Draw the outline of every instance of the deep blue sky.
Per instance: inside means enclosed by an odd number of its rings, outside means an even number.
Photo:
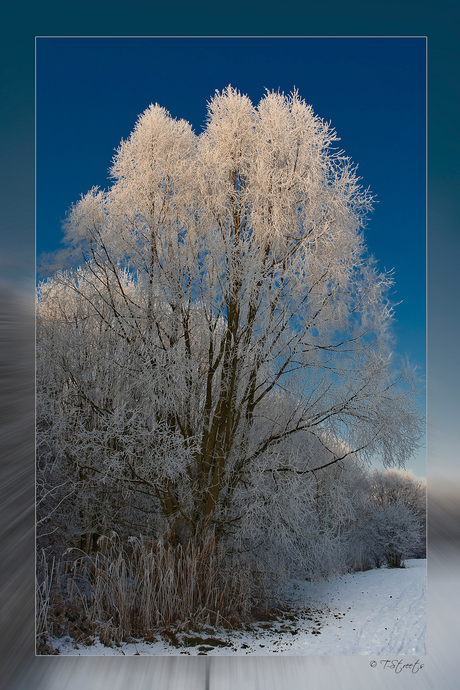
[[[368,246],[383,268],[394,268],[396,284],[393,299],[401,303],[396,309],[397,351],[409,357],[425,377],[426,165],[426,40],[421,38],[38,38],[36,52],[36,125],[37,253],[55,251],[62,237],[61,222],[71,204],[94,185],[108,187],[107,171],[117,145],[130,134],[138,115],[154,101],[167,108],[174,117],[187,119],[199,133],[206,117],[206,103],[216,90],[231,84],[247,95],[257,104],[266,88],[290,92],[295,86],[318,115],[332,124],[341,140],[339,144],[357,165],[364,187],[369,186],[378,199],[366,232]],[[419,462],[418,473],[426,474]]]

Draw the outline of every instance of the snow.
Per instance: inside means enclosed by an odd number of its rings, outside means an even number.
[[[390,654],[425,655],[426,613],[426,559],[406,560],[406,567],[401,569],[384,568],[345,575],[318,583],[293,580],[288,583],[283,594],[296,610],[279,615],[277,619],[260,622],[249,630],[208,629],[200,632],[176,634],[182,643],[179,647],[160,637],[154,642],[139,640],[112,647],[106,647],[97,640],[90,646],[77,642],[68,636],[53,640],[54,647],[61,655],[78,656],[142,655],[155,656],[188,655],[309,655],[386,655]]]

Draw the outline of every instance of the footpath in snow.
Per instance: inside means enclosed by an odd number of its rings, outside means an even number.
[[[384,568],[346,575],[315,584],[303,581],[290,581],[283,596],[294,606],[293,610],[254,625],[248,630],[230,631],[212,628],[196,633],[177,634],[178,644],[160,637],[154,643],[138,640],[115,647],[106,647],[96,640],[91,646],[76,642],[70,636],[52,640],[55,648],[62,655],[195,655],[199,654],[218,655],[350,655],[373,654],[425,655],[426,615],[426,559],[406,560],[406,567],[402,569]]]

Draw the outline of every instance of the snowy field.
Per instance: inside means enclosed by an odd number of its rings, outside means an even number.
[[[285,591],[285,598],[293,604],[294,610],[258,623],[249,630],[228,632],[222,629],[210,628],[203,632],[177,634],[177,640],[158,639],[151,642],[138,640],[115,647],[106,647],[96,640],[90,645],[83,645],[68,637],[53,640],[54,647],[61,655],[76,656],[143,655],[148,656],[195,655],[353,655],[372,654],[425,655],[426,613],[426,560],[407,560],[405,569],[379,569],[346,575],[316,584],[300,581],[291,581]]]

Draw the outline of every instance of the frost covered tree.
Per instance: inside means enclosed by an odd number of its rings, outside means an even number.
[[[426,557],[426,481],[415,477],[412,472],[393,469],[385,471],[374,470],[370,483],[370,491],[373,503],[378,506],[402,503],[419,524],[420,539],[416,540],[408,554],[409,557]]]
[[[153,531],[166,523],[181,544],[212,526],[218,537],[245,538],[256,545],[263,514],[278,515],[286,543],[302,530],[302,506],[319,471],[335,467],[338,491],[347,460],[380,457],[386,466],[404,464],[419,443],[421,418],[416,401],[418,383],[412,371],[392,354],[391,273],[380,272],[366,250],[362,231],[372,207],[372,195],[361,187],[351,160],[333,146],[338,136],[295,92],[291,96],[268,91],[257,106],[230,86],[210,100],[206,128],[198,137],[184,120],[174,120],[164,108],[153,104],[140,116],[130,137],[117,149],[110,172],[113,183],[107,192],[93,189],[71,208],[65,226],[67,248],[61,269],[41,285],[38,306],[39,428],[44,467],[66,462],[77,484],[90,487],[86,517],[92,512],[94,492],[109,494],[121,520],[132,520],[131,501]]]
[[[379,561],[385,559],[389,567],[403,567],[404,559],[408,557],[412,551],[420,545],[421,538],[420,533],[420,524],[402,501],[397,501],[380,505],[373,505],[370,510],[370,519],[368,525],[369,531],[374,537],[374,545],[375,553]]]
[[[351,568],[359,570],[381,565],[386,561],[391,567],[399,567],[405,558],[426,557],[426,481],[417,478],[410,472],[391,468],[387,470],[374,470],[371,474],[366,472],[363,477],[363,484],[361,493],[362,505],[356,512],[357,518],[347,535],[348,547],[348,559]]]
[[[395,503],[399,501],[403,502],[410,511],[420,520],[425,519],[426,507],[426,481],[415,477],[411,471],[407,471],[391,468],[385,471],[375,469],[371,477],[371,493],[373,502],[377,505],[381,505]]]

